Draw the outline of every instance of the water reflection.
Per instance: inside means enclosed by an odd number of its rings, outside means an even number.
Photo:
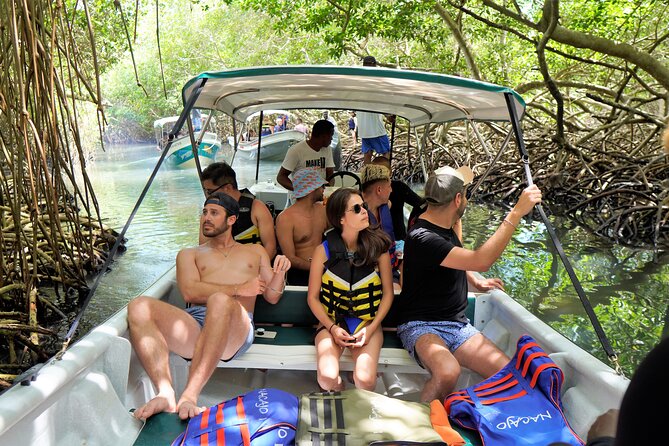
[[[652,263],[652,253],[635,251],[610,244],[589,234],[566,219],[554,219],[556,231],[615,349],[622,353],[621,360],[631,370],[660,337],[664,322],[668,298],[666,290],[669,283],[669,260],[665,257],[662,264]],[[194,170],[177,170],[161,169],[127,233],[127,252],[119,257],[101,283],[85,318],[91,326],[103,321],[148,287],[173,265],[179,249],[197,244],[198,217],[204,197]],[[540,318],[599,357],[603,355],[578,298],[542,224],[537,222],[523,221],[501,259],[484,275],[502,278],[510,295]],[[153,145],[139,146],[110,146],[105,153],[100,153],[88,170],[99,201],[105,223],[120,230],[130,213],[153,169],[159,154]],[[471,203],[464,218],[464,244],[468,247],[480,246],[498,227],[505,211]],[[253,184],[255,177],[255,163],[238,161],[234,164],[240,188]],[[275,179],[280,163],[262,162],[259,181]],[[221,159],[231,161],[230,149],[220,152]]]

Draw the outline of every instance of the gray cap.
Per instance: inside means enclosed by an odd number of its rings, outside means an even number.
[[[425,188],[425,198],[428,203],[439,205],[450,203],[458,193],[462,191],[463,187],[471,183],[474,177],[472,170],[467,166],[463,166],[457,169],[454,169],[448,165],[437,170],[428,178]]]

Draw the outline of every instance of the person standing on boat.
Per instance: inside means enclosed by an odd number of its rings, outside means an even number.
[[[357,143],[358,138],[357,135],[357,121],[356,112],[354,111],[350,111],[349,113],[348,126],[349,132],[351,137],[353,141],[353,146],[354,148]]]
[[[334,128],[333,136],[330,145],[332,151],[334,164],[334,171],[336,172],[340,170],[341,166],[341,146],[340,137],[336,121],[334,117],[330,115],[329,111],[325,110],[322,114],[322,118],[328,121],[333,124]]]
[[[245,244],[250,243],[262,244],[272,259],[276,253],[276,240],[273,217],[266,205],[255,197],[248,189],[238,190],[235,171],[227,163],[217,162],[209,165],[203,170],[201,180],[202,186],[207,196],[219,191],[227,194],[238,202],[240,209],[239,215],[232,229],[232,236],[237,242]],[[205,243],[207,239],[200,230],[199,244]]]
[[[486,272],[499,257],[510,240],[521,218],[532,210],[535,204],[540,203],[542,194],[535,184],[522,191],[517,204],[504,219],[495,233],[476,250],[462,248],[460,220],[467,204],[466,187],[473,181],[473,173],[466,165],[456,170],[450,167],[441,168],[428,178],[425,188],[427,208],[410,230],[405,242],[402,291],[393,310],[398,316],[398,334],[404,346],[420,365],[429,371],[431,377],[426,383],[421,395],[423,401],[442,400],[453,391],[459,376],[461,367],[466,367],[487,379],[508,363],[509,358],[471,325],[466,315],[468,283],[481,290],[504,289],[500,279],[479,279],[471,271]]]
[[[389,198],[392,191],[390,176],[390,170],[384,166],[373,164],[364,165],[360,175],[362,195],[363,199],[368,206],[367,211],[369,218],[369,222],[372,227],[378,227],[384,231],[389,238],[391,242],[389,249],[390,260],[393,271],[393,276],[394,282],[399,283],[399,261],[396,249],[396,242],[392,219],[391,215]]]
[[[294,173],[293,180],[295,203],[284,210],[276,217],[276,230],[281,251],[291,262],[292,267],[287,274],[288,284],[304,286],[308,284],[312,255],[316,247],[322,242],[324,233],[328,226],[323,199],[324,187],[328,184],[313,167],[312,169],[301,169]]]
[[[296,120],[296,124],[294,128],[294,130],[304,133],[306,136],[308,133],[308,129],[306,125],[303,122],[301,118],[297,118]]]
[[[361,138],[361,148],[363,155],[363,163],[368,164],[371,162],[373,153],[390,158],[390,143],[383,121],[383,114],[361,111],[357,111],[357,136]],[[367,56],[363,58],[363,66],[368,67],[377,67],[377,62],[373,56]],[[395,115],[386,115],[385,119],[392,123],[395,119]]]
[[[198,396],[220,360],[229,361],[242,354],[250,347],[254,340],[253,312],[257,295],[261,294],[269,303],[276,304],[282,296],[286,272],[290,267],[290,261],[280,254],[275,258],[273,268],[265,250],[259,245],[239,244],[232,238],[231,229],[239,213],[239,206],[236,200],[223,192],[215,192],[206,199],[201,217],[202,232],[209,242],[197,247],[183,249],[178,253],[176,261],[178,288],[185,301],[192,306],[184,310],[154,298],[141,296],[128,303],[128,323],[131,343],[157,392],[156,396],[133,413],[137,419],[145,419],[159,412],[178,412],[180,419],[186,419],[195,416],[204,410],[197,405]],[[192,360],[185,389],[177,402],[170,374],[169,359],[170,351]]]
[[[333,137],[334,131],[334,127],[332,123],[326,120],[318,120],[314,125],[312,129],[311,137],[305,141],[301,141],[292,146],[287,152],[276,179],[279,184],[289,190],[293,191],[293,185],[289,176],[298,170],[305,168],[317,168],[323,180],[328,178],[334,173],[334,164],[331,147],[329,147]]]
[[[376,387],[378,361],[383,341],[381,323],[391,307],[393,296],[392,276],[388,249],[391,242],[382,230],[370,228],[366,206],[359,191],[351,188],[339,188],[327,199],[326,210],[328,222],[334,228],[326,234],[326,240],[315,249],[311,265],[307,300],[310,308],[320,323],[315,339],[317,351],[317,377],[320,387],[328,392],[342,390],[344,386],[339,373],[339,360],[345,348],[350,349],[354,362],[353,379],[356,387],[371,391]]]

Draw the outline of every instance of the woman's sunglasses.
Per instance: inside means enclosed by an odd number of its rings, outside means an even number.
[[[360,204],[355,204],[351,209],[347,209],[347,212],[353,212],[356,214],[360,214],[363,208],[366,211],[368,211],[368,204],[365,202],[364,202]]]

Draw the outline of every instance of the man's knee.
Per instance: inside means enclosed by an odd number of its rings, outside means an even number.
[[[238,301],[227,294],[221,292],[217,292],[209,297],[207,300],[207,308],[208,312],[213,312],[218,315],[229,315],[231,311],[238,309],[239,305]]]
[[[431,374],[433,379],[439,383],[440,385],[452,387],[456,384],[460,376],[461,372],[461,366],[456,362],[445,364],[440,364],[437,366],[430,369]]]
[[[128,322],[130,326],[140,323],[143,323],[151,319],[153,313],[152,308],[156,300],[150,297],[144,296],[140,296],[128,302],[127,314]]]

